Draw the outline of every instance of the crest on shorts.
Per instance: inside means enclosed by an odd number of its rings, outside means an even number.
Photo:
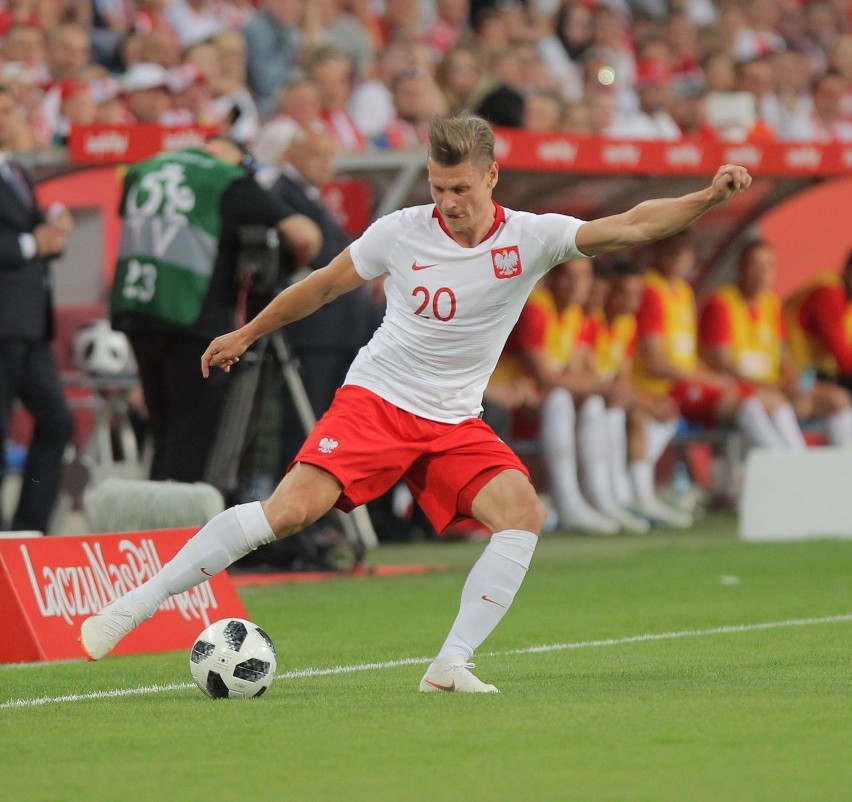
[[[339,442],[333,439],[327,437],[323,437],[318,445],[318,449],[321,453],[326,454],[330,454],[339,446]]]
[[[522,273],[522,264],[520,258],[518,246],[515,245],[496,249],[491,249],[492,262],[495,275],[498,279],[506,279],[516,277]]]

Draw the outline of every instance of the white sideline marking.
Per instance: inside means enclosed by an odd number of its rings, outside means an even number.
[[[695,637],[743,633],[790,627],[799,627],[852,621],[852,613],[826,617],[793,619],[781,621],[722,626],[708,629],[694,629],[663,633],[650,633],[624,637],[567,643],[548,644],[484,653],[483,656],[494,657],[543,653],[585,648],[612,646]],[[0,703],[0,710],[8,709],[37,707],[52,704],[134,696],[194,688],[194,683],[173,683],[162,685],[150,685],[133,688],[36,698],[11,700]],[[430,657],[416,657],[380,662],[364,663],[323,668],[296,669],[277,675],[275,679],[294,679],[329,676],[375,670],[388,669],[432,662]]]

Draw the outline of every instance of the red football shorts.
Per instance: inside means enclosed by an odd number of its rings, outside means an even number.
[[[478,492],[496,475],[507,469],[519,470],[529,478],[529,473],[514,452],[480,418],[469,419],[457,424],[432,421],[400,409],[366,389],[349,384],[338,390],[331,406],[318,422],[290,467],[299,462],[321,468],[333,476],[342,486],[342,492],[335,506],[346,512],[383,494],[402,478],[439,534],[456,521],[472,518],[471,505]]]
[[[716,385],[698,381],[687,380],[676,383],[669,391],[669,395],[675,400],[683,417],[690,421],[710,427],[714,426],[718,421],[718,411],[722,398],[726,395],[726,390]],[[743,380],[734,382],[739,399],[744,399],[754,394],[754,388]]]

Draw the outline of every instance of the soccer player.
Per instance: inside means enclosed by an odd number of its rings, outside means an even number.
[[[697,351],[697,320],[694,294],[686,279],[695,264],[695,246],[692,232],[685,230],[658,244],[656,267],[646,273],[642,302],[637,315],[637,341],[634,359],[634,379],[639,387],[655,395],[668,395],[676,401],[681,415],[688,420],[712,427],[718,424],[735,424],[751,444],[772,448],[805,447],[792,410],[770,418],[787,403],[777,395],[709,369],[699,362]],[[776,420],[787,421],[791,415],[793,426],[782,431],[774,425]]]
[[[434,118],[428,154],[428,181],[434,203],[397,211],[380,219],[328,265],[284,290],[246,326],[213,339],[200,359],[203,376],[215,369],[231,370],[252,342],[373,278],[386,276],[387,309],[383,323],[352,364],[346,383],[306,441],[288,473],[267,500],[232,507],[210,520],[156,575],[82,623],[81,644],[91,660],[105,657],[122,637],[152,615],[165,600],[206,580],[261,544],[293,534],[335,506],[347,510],[384,492],[402,477],[439,532],[458,518],[475,518],[494,533],[463,587],[459,612],[440,651],[421,680],[420,691],[496,692],[470,672],[470,657],[503,618],[527,572],[546,513],[519,458],[479,419],[482,394],[508,335],[534,285],[556,264],[661,239],[685,228],[710,209],[749,187],[752,178],[744,168],[731,164],[720,167],[707,188],[676,198],[644,201],[626,212],[588,222],[557,214],[533,214],[502,208],[491,197],[499,175],[493,131],[480,117]]]
[[[836,383],[852,392],[852,251],[850,251],[841,274],[829,273],[823,274],[785,302],[784,311],[792,353],[800,368],[813,368],[818,378]]]
[[[798,421],[814,417],[824,419],[828,441],[833,445],[852,445],[852,398],[849,391],[832,382],[817,380],[810,384],[803,382],[789,352],[780,300],[772,289],[775,270],[775,255],[771,246],[763,240],[756,240],[747,244],[740,253],[736,281],[718,289],[703,308],[699,332],[700,350],[710,366],[723,373],[784,394],[790,402]],[[782,405],[774,415],[788,414]],[[788,420],[781,425],[792,426],[792,422]]]
[[[590,313],[590,334],[594,355],[595,369],[602,378],[620,386],[623,406],[607,408],[610,472],[614,495],[618,503],[649,520],[682,528],[691,526],[693,521],[691,514],[664,504],[655,494],[654,467],[676,432],[679,416],[677,404],[667,395],[653,395],[639,390],[633,382],[632,367],[636,336],[636,315],[643,295],[643,278],[641,272],[625,262],[614,266],[609,274],[599,276],[601,305]]]

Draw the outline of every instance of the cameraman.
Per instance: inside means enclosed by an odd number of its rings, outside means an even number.
[[[255,181],[252,162],[241,147],[229,139],[214,137],[201,146],[163,152],[130,168],[125,178],[121,203],[122,236],[111,299],[112,326],[128,335],[137,360],[153,444],[150,479],[201,482],[223,409],[229,377],[226,372],[205,381],[198,368],[199,359],[211,337],[232,329],[244,312],[247,279],[239,269],[240,231],[251,224],[276,228],[281,236],[283,250],[296,268],[309,262],[322,242],[318,226],[305,216],[291,213]]]

